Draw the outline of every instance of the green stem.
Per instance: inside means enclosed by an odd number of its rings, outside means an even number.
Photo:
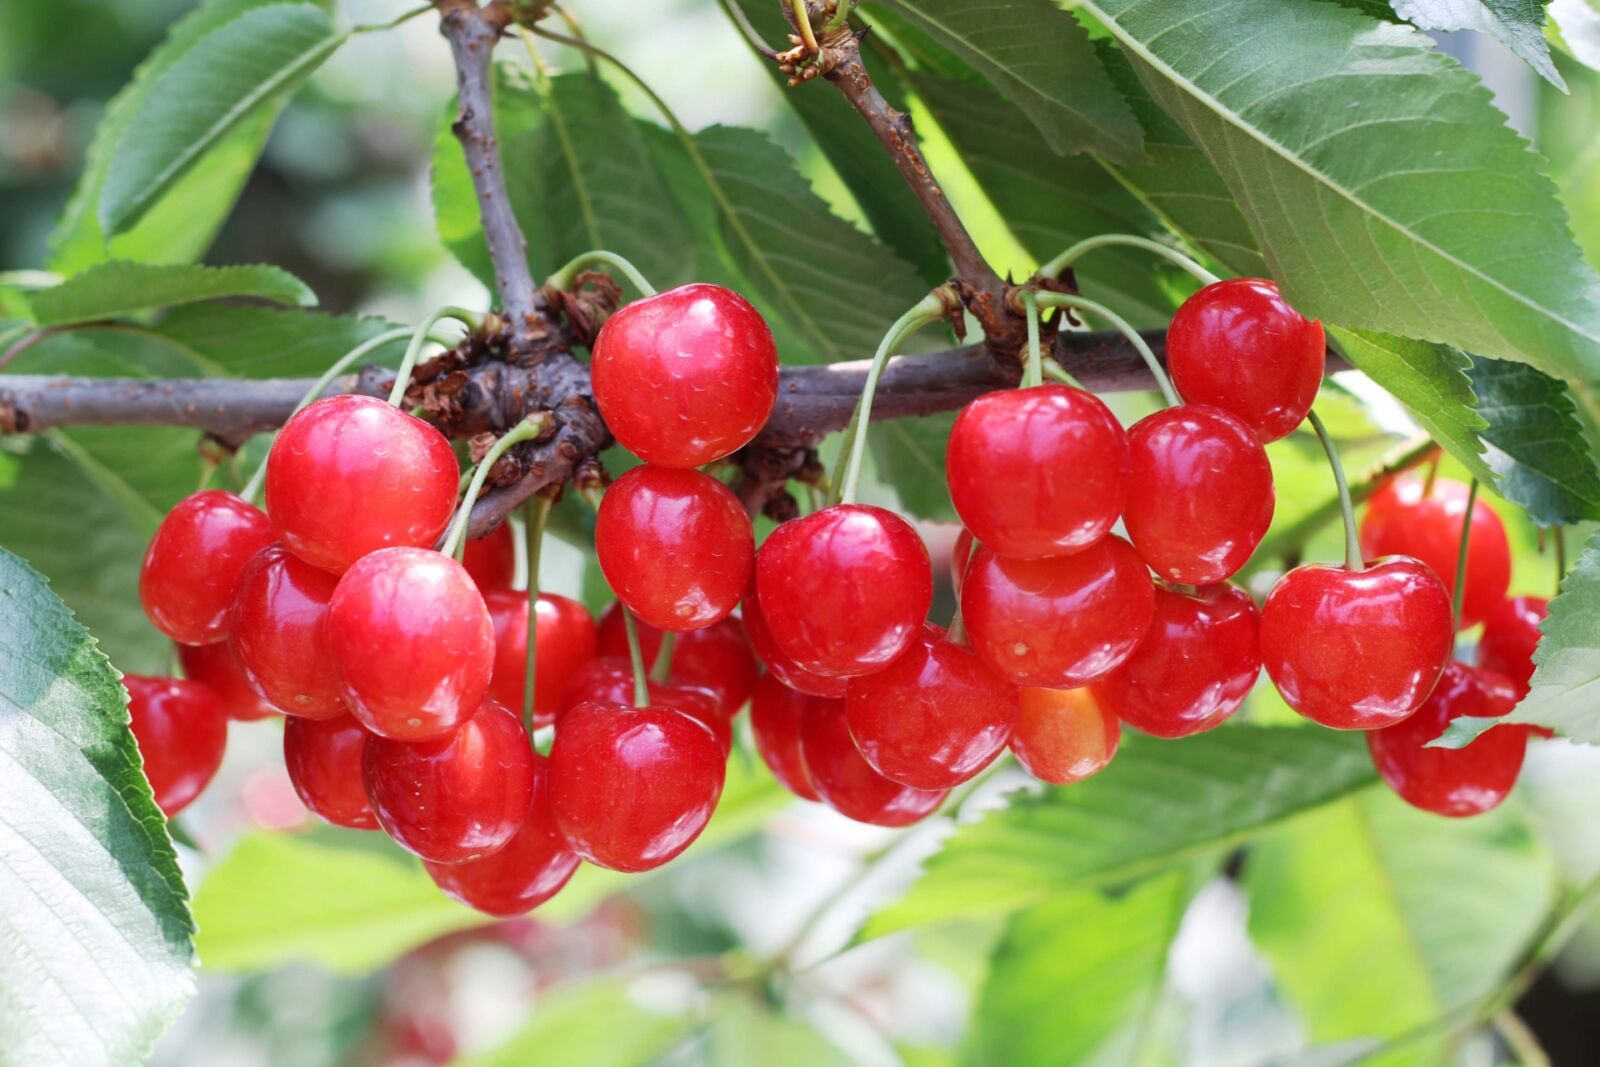
[[[790,0],[790,6],[793,13],[797,30],[808,51],[813,55],[820,53],[820,47],[810,23],[805,0]]]
[[[540,412],[526,417],[497,440],[479,463],[447,534],[439,550],[446,555],[459,558],[464,547],[466,531],[470,523],[471,512],[490,470],[504,453],[515,444],[538,437],[549,428],[553,417],[547,412]]]
[[[642,650],[633,613],[624,604],[621,609],[628,645],[634,684],[634,707],[644,707],[650,704],[649,681],[643,659]]]
[[[1551,1067],[1552,1062],[1532,1030],[1514,1010],[1507,1009],[1496,1014],[1492,1020],[1492,1025],[1515,1057],[1520,1067]]]
[[[624,274],[633,285],[645,296],[655,295],[657,290],[630,261],[618,254],[605,250],[593,250],[576,256],[550,276],[546,284],[561,290],[570,289],[577,275],[585,266],[598,263],[612,267]]]
[[[471,328],[475,328],[479,321],[476,313],[459,307],[445,306],[430,314],[416,330],[397,371],[396,381],[388,399],[389,403],[397,407],[401,406],[413,372],[424,346],[430,339],[430,331],[440,321],[447,318],[454,319]]]
[[[824,35],[834,32],[845,25],[853,7],[853,0],[839,0],[835,13],[823,26]]]
[[[1043,376],[1056,382],[1076,388],[1083,388],[1080,382],[1068,372],[1054,358],[1045,358],[1042,362]]]
[[[534,730],[537,659],[537,608],[539,597],[539,564],[544,533],[552,502],[549,496],[540,492],[524,503],[524,536],[527,582],[525,673],[523,692],[523,714],[525,726],[531,736]]]
[[[1566,553],[1564,537],[1564,527],[1559,525],[1551,528],[1554,539],[1554,554],[1556,566],[1556,572],[1555,595],[1559,595],[1562,582],[1565,576],[1567,568]]]
[[[1139,333],[1125,320],[1105,306],[1077,295],[1045,292],[1038,295],[1040,306],[1073,308],[1099,317],[1125,336],[1142,357],[1155,380],[1168,406],[1176,406],[1181,403],[1160,361]]]
[[[1162,243],[1134,235],[1113,233],[1094,236],[1077,242],[1038,270],[1039,277],[1055,278],[1080,257],[1098,248],[1113,246],[1135,247],[1158,255],[1191,274],[1204,284],[1216,284],[1220,279],[1193,259]]]
[[[677,635],[674,631],[663,631],[658,652],[649,674],[649,680],[659,684],[666,684],[670,681],[672,662]]]
[[[1462,608],[1464,601],[1472,519],[1479,489],[1479,482],[1474,476],[1470,481],[1467,502],[1463,520],[1458,550],[1452,599],[1452,617],[1456,631],[1460,629]]]
[[[1024,389],[1038,386],[1042,383],[1043,375],[1038,301],[1034,291],[1028,290],[1022,293],[1021,298],[1026,314],[1027,340],[1027,360],[1021,385]]]
[[[1338,494],[1341,514],[1343,518],[1346,538],[1346,568],[1353,573],[1358,573],[1366,569],[1360,546],[1353,504],[1343,468],[1328,431],[1315,411],[1311,409],[1307,416],[1323,447],[1332,470]]]
[[[349,30],[349,35],[354,35],[385,31],[399,26],[434,9],[434,4],[430,2],[419,6],[408,11],[387,22],[380,23],[356,25]]]

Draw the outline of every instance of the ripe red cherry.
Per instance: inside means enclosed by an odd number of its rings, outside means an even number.
[[[862,756],[850,734],[843,701],[814,699],[801,722],[801,755],[817,794],[831,807],[853,820],[897,828],[915,823],[937,809],[947,794],[948,790],[926,791],[897,783],[878,773]]]
[[[775,778],[788,790],[803,799],[814,801],[820,800],[801,755],[801,726],[813,698],[785,685],[773,674],[764,674],[757,680],[751,702],[750,726],[757,750]]]
[[[1028,388],[992,392],[976,398],[958,415],[948,439],[946,465],[951,498],[966,527],[981,544],[1010,559],[1036,559],[1079,552],[1105,535],[1113,527],[1127,500],[1130,468],[1126,434],[1104,403],[1091,393],[1057,383]]]
[[[1121,733],[1119,720],[1099,703],[1090,687],[1064,690],[1027,687],[1020,690],[1019,717],[1009,745],[1023,767],[1035,777],[1054,785],[1067,785],[1095,774],[1109,763],[1118,749]]]
[[[1154,608],[1153,584],[1145,566],[1128,542],[1109,535],[1091,547],[1072,556],[1033,561],[1007,560],[985,547],[979,549],[966,576],[962,596],[962,615],[975,650],[990,666],[1017,685],[1072,689],[1105,676],[1131,654],[1149,627]]]
[[[837,699],[844,697],[848,679],[821,675],[808,670],[797,663],[778,646],[768,627],[757,598],[753,595],[746,598],[742,611],[745,631],[757,656],[767,667],[770,672],[786,685],[813,696]]]
[[[757,558],[756,585],[765,623],[778,648],[804,669],[819,674],[847,678],[882,669],[914,641],[932,603],[932,572],[927,550],[911,525],[893,513],[873,506],[843,503],[782,524],[766,539]]]
[[[487,596],[490,592],[511,589],[516,570],[515,549],[510,522],[503,522],[487,536],[466,541],[461,562],[482,592]]]
[[[334,719],[316,720],[290,717],[284,724],[283,753],[286,770],[297,794],[308,809],[331,824],[355,829],[370,830],[378,826],[363,783],[362,760],[368,733],[352,716],[342,715]]]
[[[1271,467],[1260,438],[1242,420],[1220,408],[1187,404],[1157,412],[1137,422],[1129,432],[1133,487],[1122,517],[1132,543],[1150,568],[1179,584],[1203,585],[1226,580],[1244,565],[1269,528],[1276,500]]]
[[[641,620],[659,629],[674,631],[696,630],[713,624],[731,613],[750,586],[754,555],[754,540],[750,519],[734,494],[718,480],[696,470],[680,470],[646,465],[627,471],[607,490],[597,513],[594,538],[599,565],[616,596]]]
[[[549,760],[535,752],[533,756],[533,787],[528,811],[520,828],[506,845],[494,853],[478,859],[449,864],[425,862],[425,867],[436,884],[450,896],[484,913],[501,917],[521,916],[554,896],[567,882],[580,864],[579,857],[571,851],[556,825],[549,798]]]
[[[337,717],[346,713],[337,666],[325,637],[324,622],[338,578],[293,557],[282,546],[271,545],[253,558],[240,578],[231,619],[229,646],[248,683],[265,701],[289,715],[317,718]]]
[[[1516,702],[1515,688],[1509,680],[1450,661],[1433,692],[1414,714],[1398,724],[1368,733],[1367,738],[1374,763],[1386,783],[1411,805],[1444,816],[1462,817],[1479,814],[1498,805],[1514,787],[1523,762],[1527,738],[1525,727],[1497,725],[1458,750],[1425,747],[1440,735],[1453,719],[1463,716],[1494,717],[1508,712]]]
[[[691,284],[633,302],[607,319],[592,347],[591,382],[601,414],[618,442],[647,462],[663,467],[694,468],[727,455],[749,442],[767,420],[775,403],[778,381],[778,360],[773,336],[759,312],[737,293],[711,284]]]
[[[574,672],[558,704],[555,718],[558,725],[570,710],[586,702],[632,706],[634,697],[633,677],[630,660],[602,657],[588,662]],[[705,690],[689,686],[648,682],[648,689],[652,705],[675,710],[698,722],[710,731],[726,755],[732,751],[732,722],[721,710],[714,695]]]
[[[208,687],[219,699],[228,718],[239,721],[255,721],[277,714],[278,710],[253,690],[226,642],[203,646],[177,645],[178,658],[185,677]]]
[[[1502,675],[1515,686],[1519,699],[1527,693],[1534,668],[1532,658],[1540,637],[1539,626],[1548,614],[1548,601],[1542,597],[1526,596],[1504,600],[1488,614],[1478,646],[1478,665],[1484,670]]]
[[[366,741],[362,759],[362,780],[377,821],[400,845],[425,859],[443,863],[462,862],[489,854],[505,846],[526,820],[533,789],[533,753],[519,717],[492,701],[485,701],[455,731],[431,740],[404,742],[373,736]]]
[[[617,871],[636,872],[658,867],[685,850],[707,824],[721,794],[725,778],[724,752],[703,725],[670,708],[654,706],[638,708],[590,701],[578,705],[562,716],[550,756],[550,796],[558,825],[575,852],[591,862]]]
[[[266,506],[279,540],[302,561],[339,574],[368,554],[392,546],[431,547],[445,530],[455,506],[459,469],[451,445],[437,429],[385,402],[370,397],[343,395],[319,399],[292,417],[276,438],[267,459]]]
[[[1333,564],[1309,564],[1290,571],[1276,583],[1263,605],[1260,632],[1261,661],[1287,703],[1304,716],[1335,729],[1376,729],[1408,717],[1431,692],[1452,651],[1451,603],[1444,586],[1428,566],[1404,556],[1373,560],[1360,573]]]
[[[212,779],[223,760],[227,736],[227,718],[216,695],[198,682],[177,679],[126,675],[122,681],[129,697],[130,726],[143,760],[143,768],[159,808],[170,818],[188,806]]]
[[[538,595],[536,625],[535,717],[537,725],[547,725],[553,720],[562,694],[575,673],[596,656],[596,626],[584,605],[560,595],[544,593]],[[527,629],[527,593],[495,589],[484,596],[495,633],[495,657],[488,695],[509,708],[522,708],[526,675]]]
[[[709,627],[677,635],[672,653],[670,679],[673,683],[703,689],[714,695],[723,714],[731,718],[749,699],[758,674],[758,665],[741,620],[733,615]],[[613,601],[602,615],[599,623],[597,652],[599,656],[627,659],[629,654],[620,605]],[[662,637],[660,630],[636,621],[644,662],[653,666],[659,653]]]
[[[917,641],[882,671],[850,681],[845,702],[846,720],[858,750],[875,771],[897,782],[926,790],[948,789],[972,778],[991,763],[1008,742],[1018,714],[1017,690],[992,672],[970,648],[949,641],[941,627],[926,623]]]
[[[205,489],[182,499],[162,521],[147,549],[140,577],[140,598],[147,615],[158,629],[182,645],[206,645],[227,639],[228,616],[239,575],[250,559],[273,540],[272,527],[265,514],[233,493]]]
[[[1469,492],[1468,485],[1449,479],[1438,478],[1425,496],[1425,479],[1415,474],[1389,480],[1372,496],[1360,528],[1363,553],[1369,557],[1401,554],[1420,560],[1434,570],[1449,594],[1453,595],[1463,521]],[[1464,630],[1482,621],[1504,597],[1511,578],[1511,556],[1505,529],[1499,517],[1480,499],[1474,505],[1468,549],[1467,585],[1459,624]]]

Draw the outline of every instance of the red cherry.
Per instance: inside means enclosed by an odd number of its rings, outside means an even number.
[[[1542,597],[1526,596],[1504,600],[1488,614],[1478,646],[1478,663],[1481,669],[1502,675],[1514,685],[1519,699],[1527,693],[1534,668],[1532,657],[1540,638],[1539,626],[1548,615],[1548,601]]]
[[[1240,417],[1266,441],[1281,439],[1297,427],[1305,417],[1317,395],[1325,369],[1326,345],[1322,323],[1307,320],[1283,299],[1273,281],[1239,277],[1208,285],[1187,299],[1174,316],[1167,332],[1166,354],[1173,383],[1186,403],[1214,405]]]
[[[748,443],[766,422],[775,403],[778,381],[777,351],[770,331],[758,311],[736,293],[712,284],[690,284],[631,303],[607,319],[592,347],[591,382],[601,414],[618,442],[647,462],[663,467],[694,468],[725,456]]]
[[[284,722],[283,753],[286,770],[297,794],[308,809],[331,824],[354,829],[371,830],[378,826],[363,783],[362,762],[364,747],[369,734],[351,715],[342,715],[334,719],[316,720],[290,717]]]
[[[606,492],[597,513],[594,538],[600,568],[619,599],[641,620],[661,630],[682,631],[708,627],[731,613],[750,586],[755,548],[750,519],[734,494],[718,480],[698,471],[642,466],[626,472]]]
[[[324,622],[338,578],[293,557],[282,546],[272,545],[258,553],[241,575],[231,616],[230,649],[252,688],[271,705],[290,715],[324,719],[346,714],[338,670],[325,637]]]
[[[279,540],[301,560],[339,574],[368,554],[392,546],[431,547],[443,533],[454,509],[459,479],[455,455],[447,439],[434,427],[376,398],[343,394],[318,400],[294,415],[278,434],[267,459],[266,506]]]
[[[942,628],[926,623],[918,639],[883,671],[849,681],[845,705],[846,720],[858,750],[875,771],[896,782],[926,790],[947,789],[968,780],[989,765],[1008,743],[1018,712],[1018,691],[990,670],[969,647],[948,641]]]
[[[1025,769],[1035,777],[1054,785],[1067,785],[1095,774],[1109,763],[1118,749],[1121,733],[1119,719],[1100,705],[1091,687],[1063,690],[1035,687],[1021,688],[1018,720],[1010,742],[1011,749]]]
[[[561,695],[577,671],[596,656],[596,626],[581,603],[556,594],[542,593],[538,596],[536,624],[535,724],[546,725],[553,721]],[[488,695],[509,708],[522,708],[526,675],[527,630],[527,593],[495,589],[484,596],[495,632],[495,659]]]
[[[637,872],[660,866],[686,849],[708,822],[725,785],[725,753],[702,725],[671,708],[652,706],[637,708],[591,701],[580,704],[562,716],[550,757],[550,792],[557,824],[576,853],[593,863],[618,871]]]
[[[730,718],[739,711],[750,697],[758,672],[758,665],[739,617],[730,616],[709,627],[677,635],[672,653],[670,678],[673,683],[706,690],[716,696],[721,712]],[[602,615],[598,627],[597,655],[627,660],[629,654],[620,604],[613,602]],[[660,631],[636,620],[643,658],[647,665],[654,664],[659,653],[662,636]]]
[[[1105,404],[1089,392],[1062,385],[1048,385],[992,392],[974,399],[958,414],[948,439],[946,465],[951,498],[964,523],[981,544],[1008,558],[1033,559],[1064,555],[1085,549],[1112,529],[1128,496],[1130,460],[1125,432]]]
[[[632,706],[634,691],[631,661],[625,659],[599,658],[584,664],[571,678],[558,705],[556,720],[558,726],[570,710],[586,702]],[[733,737],[730,719],[720,709],[714,694],[699,688],[650,682],[648,688],[652,705],[673,709],[700,723],[712,733],[726,756],[731,751]]]
[[[377,550],[359,561],[339,580],[330,603],[325,630],[351,711],[370,732],[401,742],[441,737],[472,716],[487,692],[495,657],[494,628],[483,598],[464,568],[451,558],[428,549],[401,547]]]
[[[572,852],[557,827],[549,799],[549,760],[535,752],[533,756],[533,786],[529,808],[520,828],[505,846],[488,856],[455,864],[424,863],[434,882],[451,897],[484,913],[501,917],[521,916],[554,896],[567,882],[580,864],[579,856]]]
[[[926,791],[897,783],[876,772],[861,754],[851,736],[842,701],[814,698],[801,723],[801,754],[815,790],[826,804],[853,820],[897,828],[915,823],[937,809],[949,791]]]
[[[1388,480],[1371,498],[1360,530],[1363,553],[1369,557],[1405,554],[1431,567],[1453,597],[1460,541],[1470,487],[1450,479],[1438,478],[1425,496],[1425,479],[1415,475]],[[1474,505],[1468,549],[1467,585],[1459,624],[1464,630],[1482,621],[1504,597],[1511,578],[1511,552],[1501,519],[1480,499]]]
[[[871,506],[844,503],[780,525],[766,540],[757,556],[756,585],[765,623],[778,648],[804,669],[822,675],[852,677],[882,669],[914,641],[932,603],[932,575],[928,552],[912,526],[894,513]]]
[[[1431,695],[1414,714],[1397,724],[1367,733],[1367,741],[1376,767],[1386,783],[1411,805],[1441,815],[1459,817],[1479,814],[1498,805],[1514,787],[1524,759],[1527,731],[1519,726],[1496,726],[1458,750],[1425,747],[1440,735],[1451,721],[1462,716],[1495,717],[1510,711],[1517,699],[1511,681],[1450,661]]]
[[[159,808],[170,818],[188,806],[212,779],[222,762],[227,738],[227,719],[218,696],[197,681],[128,675],[122,680],[129,697],[130,726],[143,760],[143,768]]]
[[[457,730],[431,740],[403,742],[372,735],[366,742],[362,758],[362,779],[377,821],[400,845],[425,859],[443,863],[462,862],[490,854],[507,845],[527,817],[533,789],[533,751],[519,717],[492,701],[484,701]]]
[[[203,646],[177,645],[178,658],[186,678],[204,685],[217,695],[228,717],[238,721],[254,721],[278,714],[278,710],[253,690],[226,642]]]
[[[801,752],[801,726],[813,698],[784,684],[773,674],[764,674],[757,680],[751,702],[750,726],[757,750],[775,778],[788,790],[803,799],[817,802],[820,798],[812,783]]]
[[[837,699],[844,697],[848,679],[817,674],[802,667],[779,648],[767,625],[756,596],[746,597],[742,611],[745,631],[757,656],[778,679],[784,684],[813,696]]]
[[[140,598],[147,615],[158,629],[180,644],[206,645],[227,639],[228,616],[239,575],[250,559],[273,540],[271,524],[264,513],[234,494],[216,490],[202,490],[182,499],[162,521],[147,549],[140,577]]]
[[[1133,486],[1123,516],[1129,539],[1147,564],[1158,573],[1180,584],[1202,585],[1226,580],[1244,565],[1268,529],[1274,512],[1275,494],[1271,467],[1265,449],[1252,429],[1240,419],[1217,407],[1181,405],[1146,416],[1129,431]]]
[[[493,591],[509,590],[513,584],[516,566],[515,559],[516,554],[510,522],[503,522],[486,537],[466,540],[462,563],[475,583],[486,596]]]
[[[953,547],[950,562],[951,585],[955,595],[959,601],[966,573],[970,565],[973,552],[974,540],[970,531],[962,527]]]
[[[1129,657],[1149,627],[1154,608],[1153,584],[1144,564],[1126,540],[1111,535],[1073,556],[1031,561],[1005,559],[984,546],[979,549],[966,576],[962,596],[963,619],[975,650],[990,666],[1017,685],[1073,689],[1104,676]]]
[[[1414,712],[1434,687],[1452,651],[1451,603],[1446,589],[1428,566],[1403,556],[1371,561],[1360,573],[1332,564],[1307,564],[1285,574],[1271,590],[1262,608],[1260,643],[1262,663],[1288,705],[1310,719],[1335,729],[1372,729],[1392,725]]]

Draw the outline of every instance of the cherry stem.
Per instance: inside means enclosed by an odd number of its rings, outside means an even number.
[[[490,470],[506,451],[516,444],[539,437],[551,428],[555,417],[548,412],[539,412],[529,415],[499,438],[478,463],[471,482],[439,550],[444,554],[459,559],[464,549],[466,532],[470,523],[472,507],[482,489]]]
[[[649,682],[644,663],[641,645],[633,613],[624,605],[619,602],[628,644],[634,684],[634,697],[633,702],[635,707],[644,707],[650,704]]]
[[[1143,359],[1155,380],[1168,406],[1178,406],[1181,402],[1162,364],[1140,334],[1131,325],[1110,309],[1094,301],[1072,294],[1044,292],[1037,296],[1040,306],[1070,308],[1098,316],[1127,338]]]
[[[1328,431],[1314,410],[1310,410],[1306,416],[1318,436],[1329,462],[1337,489],[1346,538],[1346,569],[1353,573],[1360,573],[1366,568],[1360,545],[1352,500],[1343,467]]]
[[[630,261],[615,253],[605,250],[593,250],[576,256],[550,276],[546,284],[560,290],[569,290],[583,267],[593,264],[603,264],[619,271],[645,296],[654,296],[658,291]]]
[[[1075,243],[1039,269],[1038,276],[1048,278],[1056,278],[1084,254],[1103,247],[1119,246],[1139,248],[1162,257],[1195,277],[1205,285],[1216,284],[1220,278],[1193,259],[1163,243],[1135,235],[1114,233],[1094,236]]]
[[[810,23],[805,0],[790,0],[790,6],[793,13],[797,30],[806,48],[810,54],[815,55],[820,52],[820,47]]]
[[[533,495],[524,505],[524,537],[527,578],[525,673],[523,692],[523,716],[525,726],[531,738],[535,727],[535,699],[537,663],[537,607],[539,599],[539,565],[545,528],[552,503],[550,496],[541,493]]]
[[[1036,387],[1042,384],[1043,375],[1038,301],[1034,291],[1028,290],[1020,294],[1026,315],[1027,339],[1027,359],[1020,387],[1027,388]]]
[[[479,316],[471,310],[453,306],[445,306],[433,312],[417,327],[407,348],[397,372],[395,383],[388,398],[388,403],[397,407],[402,405],[414,369],[426,344],[430,339],[430,332],[437,323],[445,319],[454,319],[473,330],[479,325]]]
[[[650,681],[660,684],[666,684],[670,679],[673,657],[677,635],[674,631],[663,631],[661,641],[656,658],[650,669],[649,677]]]
[[[839,0],[835,13],[823,26],[823,31],[825,35],[843,27],[847,22],[853,6],[853,0]]]
[[[1421,494],[1423,499],[1431,498],[1441,463],[1441,456],[1436,451],[1427,467]]]
[[[1566,553],[1564,537],[1564,527],[1559,525],[1551,528],[1554,541],[1554,552],[1556,567],[1556,596],[1560,593],[1561,584],[1564,579],[1567,570]]]
[[[1076,388],[1083,388],[1080,382],[1063,368],[1054,358],[1045,358],[1042,362],[1043,376],[1056,382]]]
[[[1472,521],[1479,489],[1479,482],[1474,476],[1469,483],[1469,489],[1458,549],[1452,600],[1452,617],[1456,630],[1460,629],[1461,618],[1465,592],[1471,529]]]

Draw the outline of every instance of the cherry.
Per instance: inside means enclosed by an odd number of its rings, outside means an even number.
[[[1260,647],[1262,662],[1286,702],[1304,716],[1335,729],[1375,729],[1396,723],[1414,712],[1433,688],[1449,658],[1453,643],[1450,597],[1434,572],[1423,563],[1402,556],[1373,560],[1359,573],[1333,564],[1307,564],[1285,574],[1270,591],[1261,612]]]
[[[297,794],[308,809],[331,824],[354,829],[371,830],[379,826],[363,784],[362,759],[368,732],[349,714],[332,719],[316,720],[290,717],[285,723],[283,738],[283,755],[286,769]]]
[[[505,846],[488,856],[455,864],[424,863],[434,882],[451,897],[484,913],[501,917],[521,916],[554,896],[567,882],[580,864],[579,856],[572,852],[557,827],[549,798],[549,760],[535,752],[533,756],[533,784],[529,809],[519,829]]]
[[[750,726],[757,751],[780,784],[803,800],[818,801],[820,797],[812,783],[801,752],[801,726],[813,698],[784,684],[773,674],[764,674],[757,680],[751,702]]]
[[[740,295],[719,286],[701,283],[687,285],[633,302],[607,319],[592,347],[591,383],[602,417],[619,443],[649,463],[665,467],[694,468],[728,455],[748,443],[766,422],[775,403],[778,383],[778,351],[762,315]]]
[[[1548,614],[1548,601],[1542,597],[1526,596],[1504,600],[1488,614],[1478,646],[1478,664],[1482,669],[1500,674],[1515,686],[1519,700],[1527,693],[1534,669],[1532,657],[1540,637],[1539,626]]]
[[[317,400],[293,416],[280,432],[267,456],[266,507],[279,539],[297,558],[338,574],[368,554],[388,546],[429,547],[440,538],[454,510],[459,478],[455,454],[446,438],[436,428],[387,403],[371,397],[343,395]]]
[[[429,861],[454,864],[487,855],[507,845],[526,819],[532,797],[534,768],[529,738],[517,716],[499,704],[486,700],[454,731],[430,740],[404,742],[373,736],[366,741],[362,757],[362,779],[377,821],[401,846]]]
[[[158,807],[170,818],[187,807],[213,778],[223,759],[227,736],[227,719],[218,696],[201,683],[179,679],[126,675],[122,681],[129,697],[130,726],[142,757],[144,773],[150,784]]]
[[[839,699],[845,695],[848,679],[821,675],[806,669],[789,657],[777,644],[768,627],[756,596],[746,597],[742,611],[745,631],[757,656],[782,683],[812,696]]]
[[[231,616],[230,649],[249,684],[266,702],[290,715],[312,718],[331,718],[346,714],[338,668],[324,635],[324,622],[338,578],[297,559],[277,544],[260,551],[241,575]]]
[[[1479,814],[1500,804],[1516,783],[1524,758],[1528,731],[1524,727],[1503,725],[1490,729],[1459,750],[1425,747],[1442,733],[1450,722],[1461,716],[1495,717],[1510,711],[1517,699],[1513,682],[1489,672],[1480,672],[1453,660],[1446,665],[1434,691],[1413,715],[1394,725],[1367,733],[1367,741],[1375,765],[1386,783],[1409,804],[1440,815],[1458,817]]]
[[[758,665],[740,618],[730,616],[708,627],[678,634],[671,655],[671,680],[676,683],[706,690],[716,696],[721,712],[731,718],[749,700],[758,675]],[[613,602],[602,615],[598,627],[598,656],[627,659],[629,654],[620,604]],[[643,658],[647,665],[654,664],[659,653],[662,636],[660,631],[636,620]]]
[[[850,734],[843,701],[814,698],[801,723],[801,754],[816,792],[831,807],[853,820],[896,828],[915,823],[937,809],[949,791],[927,791],[903,785],[881,775],[862,756]]]
[[[962,591],[962,615],[975,650],[992,668],[1018,685],[1071,689],[1101,678],[1127,659],[1149,628],[1154,608],[1154,590],[1148,571],[1131,546],[1119,537],[1109,536],[1073,556],[1033,561],[1010,560],[982,546],[973,558]]]
[[[600,567],[616,596],[641,620],[661,630],[682,631],[708,627],[731,613],[750,586],[755,548],[750,519],[734,494],[718,480],[700,472],[642,465],[623,474],[606,492],[597,513],[594,537]]]
[[[340,579],[331,599],[325,629],[351,710],[369,731],[393,740],[412,741],[441,737],[472,716],[487,692],[495,657],[495,631],[484,600],[464,568],[450,557],[428,549],[401,547],[378,550],[363,558]]]
[[[827,676],[852,677],[880,670],[909,646],[919,632],[932,602],[932,574],[928,552],[912,526],[894,513],[867,505],[841,504],[783,523],[769,535],[757,556],[756,587],[767,629],[779,649],[805,670]]]
[[[845,703],[845,718],[859,751],[876,772],[896,782],[926,790],[947,789],[968,780],[987,767],[1006,746],[1018,715],[1017,690],[992,672],[969,647],[949,641],[941,627],[926,623],[918,639],[883,671],[850,680]]]
[[[950,571],[952,586],[955,596],[959,601],[966,573],[970,565],[973,552],[974,539],[970,531],[963,526],[955,541],[950,560]]]
[[[206,645],[227,639],[228,616],[239,575],[250,559],[273,540],[272,526],[264,513],[234,494],[216,490],[204,490],[185,497],[163,519],[147,549],[140,576],[140,598],[147,615],[158,629],[180,644]]]
[[[262,698],[250,685],[226,642],[203,646],[177,645],[177,654],[185,677],[208,687],[219,699],[228,718],[239,721],[255,721],[277,714],[279,710]]]
[[[510,522],[503,522],[487,536],[466,541],[461,562],[485,596],[492,592],[512,589],[516,566],[516,555]]]
[[[1453,596],[1461,535],[1470,488],[1465,483],[1438,478],[1429,491],[1422,476],[1412,475],[1388,480],[1373,494],[1361,526],[1361,543],[1365,556],[1406,555],[1429,565],[1444,584],[1447,593]],[[1504,526],[1493,510],[1480,500],[1474,504],[1468,548],[1467,584],[1459,626],[1464,629],[1481,622],[1504,597],[1512,575],[1510,550]]]
[[[556,723],[560,723],[571,709],[585,703],[631,705],[634,697],[633,677],[630,660],[604,657],[587,662],[574,673],[562,695],[556,714]],[[731,752],[733,738],[730,718],[722,712],[714,694],[696,687],[649,682],[648,688],[652,705],[673,709],[700,723],[713,734],[725,755]]]
[[[583,604],[557,594],[539,593],[536,608],[536,663],[534,705],[536,725],[547,725],[553,721],[562,693],[576,672],[596,656],[596,626]],[[488,592],[484,598],[495,632],[495,657],[488,695],[510,708],[523,707],[526,672],[527,634],[527,593],[501,589]]]
[[[1174,315],[1167,333],[1166,354],[1173,383],[1185,402],[1217,406],[1239,417],[1268,442],[1287,436],[1304,419],[1316,397],[1325,370],[1326,344],[1321,322],[1308,321],[1283,299],[1275,283],[1259,278],[1235,278],[1208,285],[1189,297]]]
[[[1225,580],[1242,568],[1265,534],[1273,517],[1275,498],[1272,472],[1266,451],[1253,430],[1239,418],[1217,407],[1187,404],[1157,412],[1137,422],[1129,432],[1133,491],[1122,516],[1131,542],[1151,569],[1175,582],[1200,586]]]
[[[725,778],[725,753],[703,726],[675,710],[660,706],[632,707],[589,700],[563,714],[550,755],[550,794],[557,823],[573,850],[593,864],[633,873],[657,867],[681,853],[706,826],[721,794]]]
[[[1009,746],[1024,768],[1035,777],[1054,785],[1067,785],[1095,774],[1109,763],[1118,749],[1121,733],[1119,720],[1099,703],[1092,688],[1060,689],[1025,687],[1020,690],[1019,715]]]
[[[951,498],[965,525],[981,544],[1008,558],[1035,559],[1079,552],[1105,535],[1117,521],[1128,495],[1130,460],[1125,432],[1105,404],[1091,393],[1064,385],[1050,384],[988,393],[972,401],[957,416],[949,437],[945,462]]]

